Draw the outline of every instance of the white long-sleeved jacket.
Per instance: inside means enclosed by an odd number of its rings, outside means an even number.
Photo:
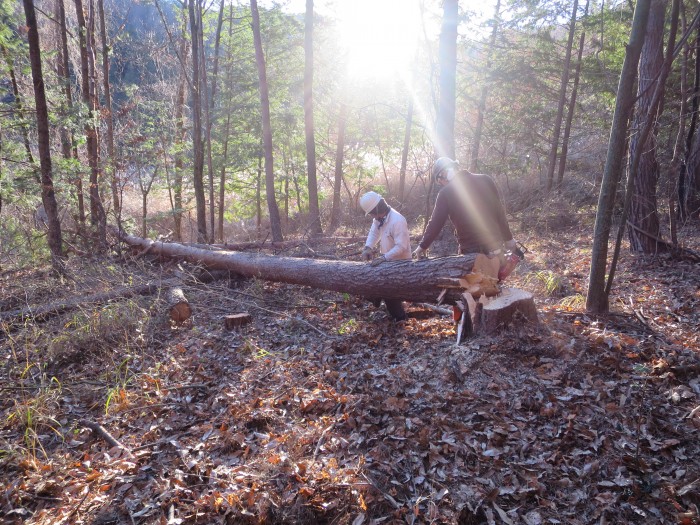
[[[365,245],[373,248],[378,242],[380,247],[380,251],[384,256],[387,261],[398,260],[411,259],[411,253],[410,238],[406,219],[397,211],[391,208],[381,228],[377,219],[373,219]]]

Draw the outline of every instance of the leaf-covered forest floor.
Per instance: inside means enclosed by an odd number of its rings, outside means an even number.
[[[411,304],[407,323],[392,324],[384,309],[342,294],[260,281],[181,282],[195,314],[183,327],[170,326],[163,294],[139,295],[81,307],[38,321],[4,326],[0,336],[3,376],[1,382],[0,475],[3,483],[0,522],[10,524],[119,524],[312,523],[345,524],[453,523],[470,524],[698,524],[700,485],[700,263],[622,253],[609,316],[587,315],[580,294],[585,292],[591,241],[589,215],[529,223],[528,235],[518,234],[530,251],[509,282],[536,294],[540,326],[516,325],[492,337],[478,337],[456,346],[452,319]],[[0,273],[0,313],[172,278],[193,269],[142,257],[70,260],[70,277],[60,280],[39,269]],[[253,323],[231,331],[224,329],[223,315],[250,312]],[[699,251],[698,223],[687,225],[681,235],[688,248]],[[341,256],[362,247],[336,246]]]

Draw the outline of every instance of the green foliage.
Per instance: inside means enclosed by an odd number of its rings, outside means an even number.
[[[560,294],[566,287],[565,279],[550,270],[539,270],[541,271],[530,272],[525,278],[525,282],[528,284],[537,286],[543,289],[544,293],[549,296]]]

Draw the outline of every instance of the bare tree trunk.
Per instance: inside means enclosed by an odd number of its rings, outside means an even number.
[[[258,164],[256,174],[256,224],[258,235],[258,237],[261,233],[262,223],[262,205],[261,201],[262,199],[261,195],[262,189],[262,174],[263,156],[258,154]]]
[[[310,232],[312,236],[318,236],[322,234],[322,230],[318,198],[314,119],[313,110],[313,74],[314,70],[313,35],[314,14],[313,0],[306,0],[305,27],[305,45],[304,95],[305,134],[306,146],[310,225]]]
[[[175,151],[173,193],[173,203],[174,239],[177,241],[182,241],[182,220],[184,211],[183,204],[183,173],[184,169],[183,148],[186,136],[185,121],[184,111],[187,80],[184,60],[185,62],[188,52],[188,45],[187,40],[184,35],[185,29],[183,26],[183,32],[180,43],[180,55],[183,61],[183,68],[176,96],[175,115],[175,134],[174,141]]]
[[[575,111],[578,88],[582,63],[582,58],[585,41],[585,28],[582,27],[579,43],[577,59],[571,96],[568,109],[560,158],[559,163],[557,182],[558,186],[562,183],[566,165],[568,153],[568,148],[573,118]],[[584,19],[587,17],[589,8],[590,0],[587,0],[584,15]]]
[[[413,117],[414,103],[413,96],[409,94],[409,100],[407,112],[403,145],[399,177],[399,182],[398,201],[402,206],[404,203],[406,177],[408,154],[409,154],[412,123]]]
[[[12,87],[15,109],[19,118],[21,133],[28,163],[35,167],[35,160],[32,153],[29,135],[29,129],[26,123],[26,117],[21,95],[17,81],[13,62],[5,46],[0,43],[0,47],[7,65]],[[38,175],[36,180],[39,180]]]
[[[696,30],[697,34],[694,45],[695,53],[694,83],[691,101],[691,119],[686,140],[686,151],[685,162],[681,165],[680,172],[678,176],[678,216],[683,221],[689,218],[692,207],[690,200],[692,183],[695,172],[700,168],[700,134],[696,133],[700,101],[700,55],[697,51],[700,45],[700,26]]]
[[[588,292],[586,307],[589,311],[600,313],[608,311],[608,296],[605,292],[605,281],[608,247],[615,197],[622,170],[629,120],[635,101],[634,86],[637,76],[637,68],[646,30],[651,0],[638,0],[635,8],[629,43],[627,47],[617,92],[616,105],[609,140],[608,150],[599,197],[594,234]]]
[[[207,242],[207,229],[204,181],[204,158],[202,132],[202,90],[200,58],[200,35],[201,13],[201,0],[188,0],[188,9],[190,21],[190,29],[192,49],[192,88],[193,108],[192,112],[193,136],[193,154],[194,158],[193,175],[193,182],[195,194],[197,223],[197,242]]]
[[[457,46],[458,0],[444,0],[442,26],[439,44],[439,90],[436,127],[436,136],[435,153],[437,157],[445,156],[455,158],[455,146],[454,133],[456,102],[456,80]]]
[[[340,195],[343,176],[343,162],[345,142],[345,135],[347,116],[347,105],[341,101],[338,123],[338,130],[335,161],[333,193],[333,199],[331,217],[329,223],[328,234],[331,235],[340,225],[342,213]]]
[[[63,82],[67,113],[69,116],[73,111],[73,100],[71,90],[71,86],[69,62],[69,55],[64,0],[56,0],[57,12],[57,16],[60,27],[61,44],[59,48],[58,67],[58,76]],[[78,217],[79,227],[84,230],[86,221],[82,175],[79,169],[74,176],[74,188],[78,209]],[[78,152],[73,130],[68,134],[63,126],[61,132],[62,150],[64,159],[68,160],[73,159],[78,160]],[[67,118],[66,113],[62,117]]]
[[[500,21],[500,13],[501,1],[497,0],[494,12],[494,18],[492,32],[490,37],[488,53],[485,66],[487,78],[484,79],[477,111],[477,118],[472,146],[470,166],[470,171],[477,173],[479,172],[478,164],[481,139],[486,108],[486,102],[488,97],[490,77],[487,76],[490,75],[492,62],[491,57],[496,43]]]
[[[42,202],[48,218],[48,244],[51,252],[53,269],[58,273],[63,273],[64,269],[62,247],[62,236],[52,177],[52,164],[50,146],[50,133],[47,102],[45,94],[41,58],[41,48],[34,4],[33,0],[23,0],[24,9],[28,32],[28,40],[36,111],[39,157],[41,174]]]
[[[638,101],[632,126],[633,133],[630,142],[630,158],[640,154],[639,169],[629,174],[635,178],[629,218],[630,222],[633,226],[628,232],[631,250],[646,253],[655,253],[666,250],[666,244],[657,242],[660,232],[656,192],[659,174],[659,166],[656,156],[656,123],[652,127],[652,131],[643,142],[639,134],[645,122],[650,119],[657,121],[660,106],[652,107],[652,100],[664,61],[663,52],[663,35],[665,22],[666,0],[652,0],[644,43],[639,66]]]
[[[115,150],[114,143],[114,132],[110,80],[110,69],[109,50],[111,46],[108,44],[104,8],[104,0],[97,0],[99,12],[102,52],[103,82],[104,98],[106,109],[106,113],[105,117],[107,126],[106,137],[108,158],[107,163],[112,194],[115,215],[118,219],[121,214],[119,187],[117,179]]]
[[[552,187],[556,165],[559,142],[563,117],[563,112],[566,101],[566,95],[568,84],[570,71],[572,50],[576,24],[578,5],[578,0],[574,0],[570,22],[569,32],[560,85],[558,106],[554,124],[554,128],[551,141],[548,163],[547,188],[548,192]]]
[[[275,196],[275,182],[273,160],[273,148],[267,76],[260,31],[260,24],[257,0],[250,0],[256,59],[259,79],[259,88],[262,118],[263,142],[265,161],[265,177],[267,202],[272,236],[274,241],[283,241],[279,210]]]
[[[106,248],[106,218],[99,191],[100,174],[99,159],[99,145],[97,129],[95,122],[98,116],[97,107],[97,97],[95,81],[94,30],[94,12],[90,3],[89,18],[90,24],[87,24],[85,19],[82,0],[75,0],[75,4],[80,34],[79,38],[81,61],[82,89],[82,99],[89,112],[85,127],[88,162],[90,168],[89,187],[91,225],[96,228],[96,242],[98,251],[103,252]]]

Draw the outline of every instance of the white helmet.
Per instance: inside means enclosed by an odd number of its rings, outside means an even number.
[[[381,195],[373,191],[369,191],[360,197],[359,204],[362,209],[365,213],[367,215],[377,206],[382,199]]]

